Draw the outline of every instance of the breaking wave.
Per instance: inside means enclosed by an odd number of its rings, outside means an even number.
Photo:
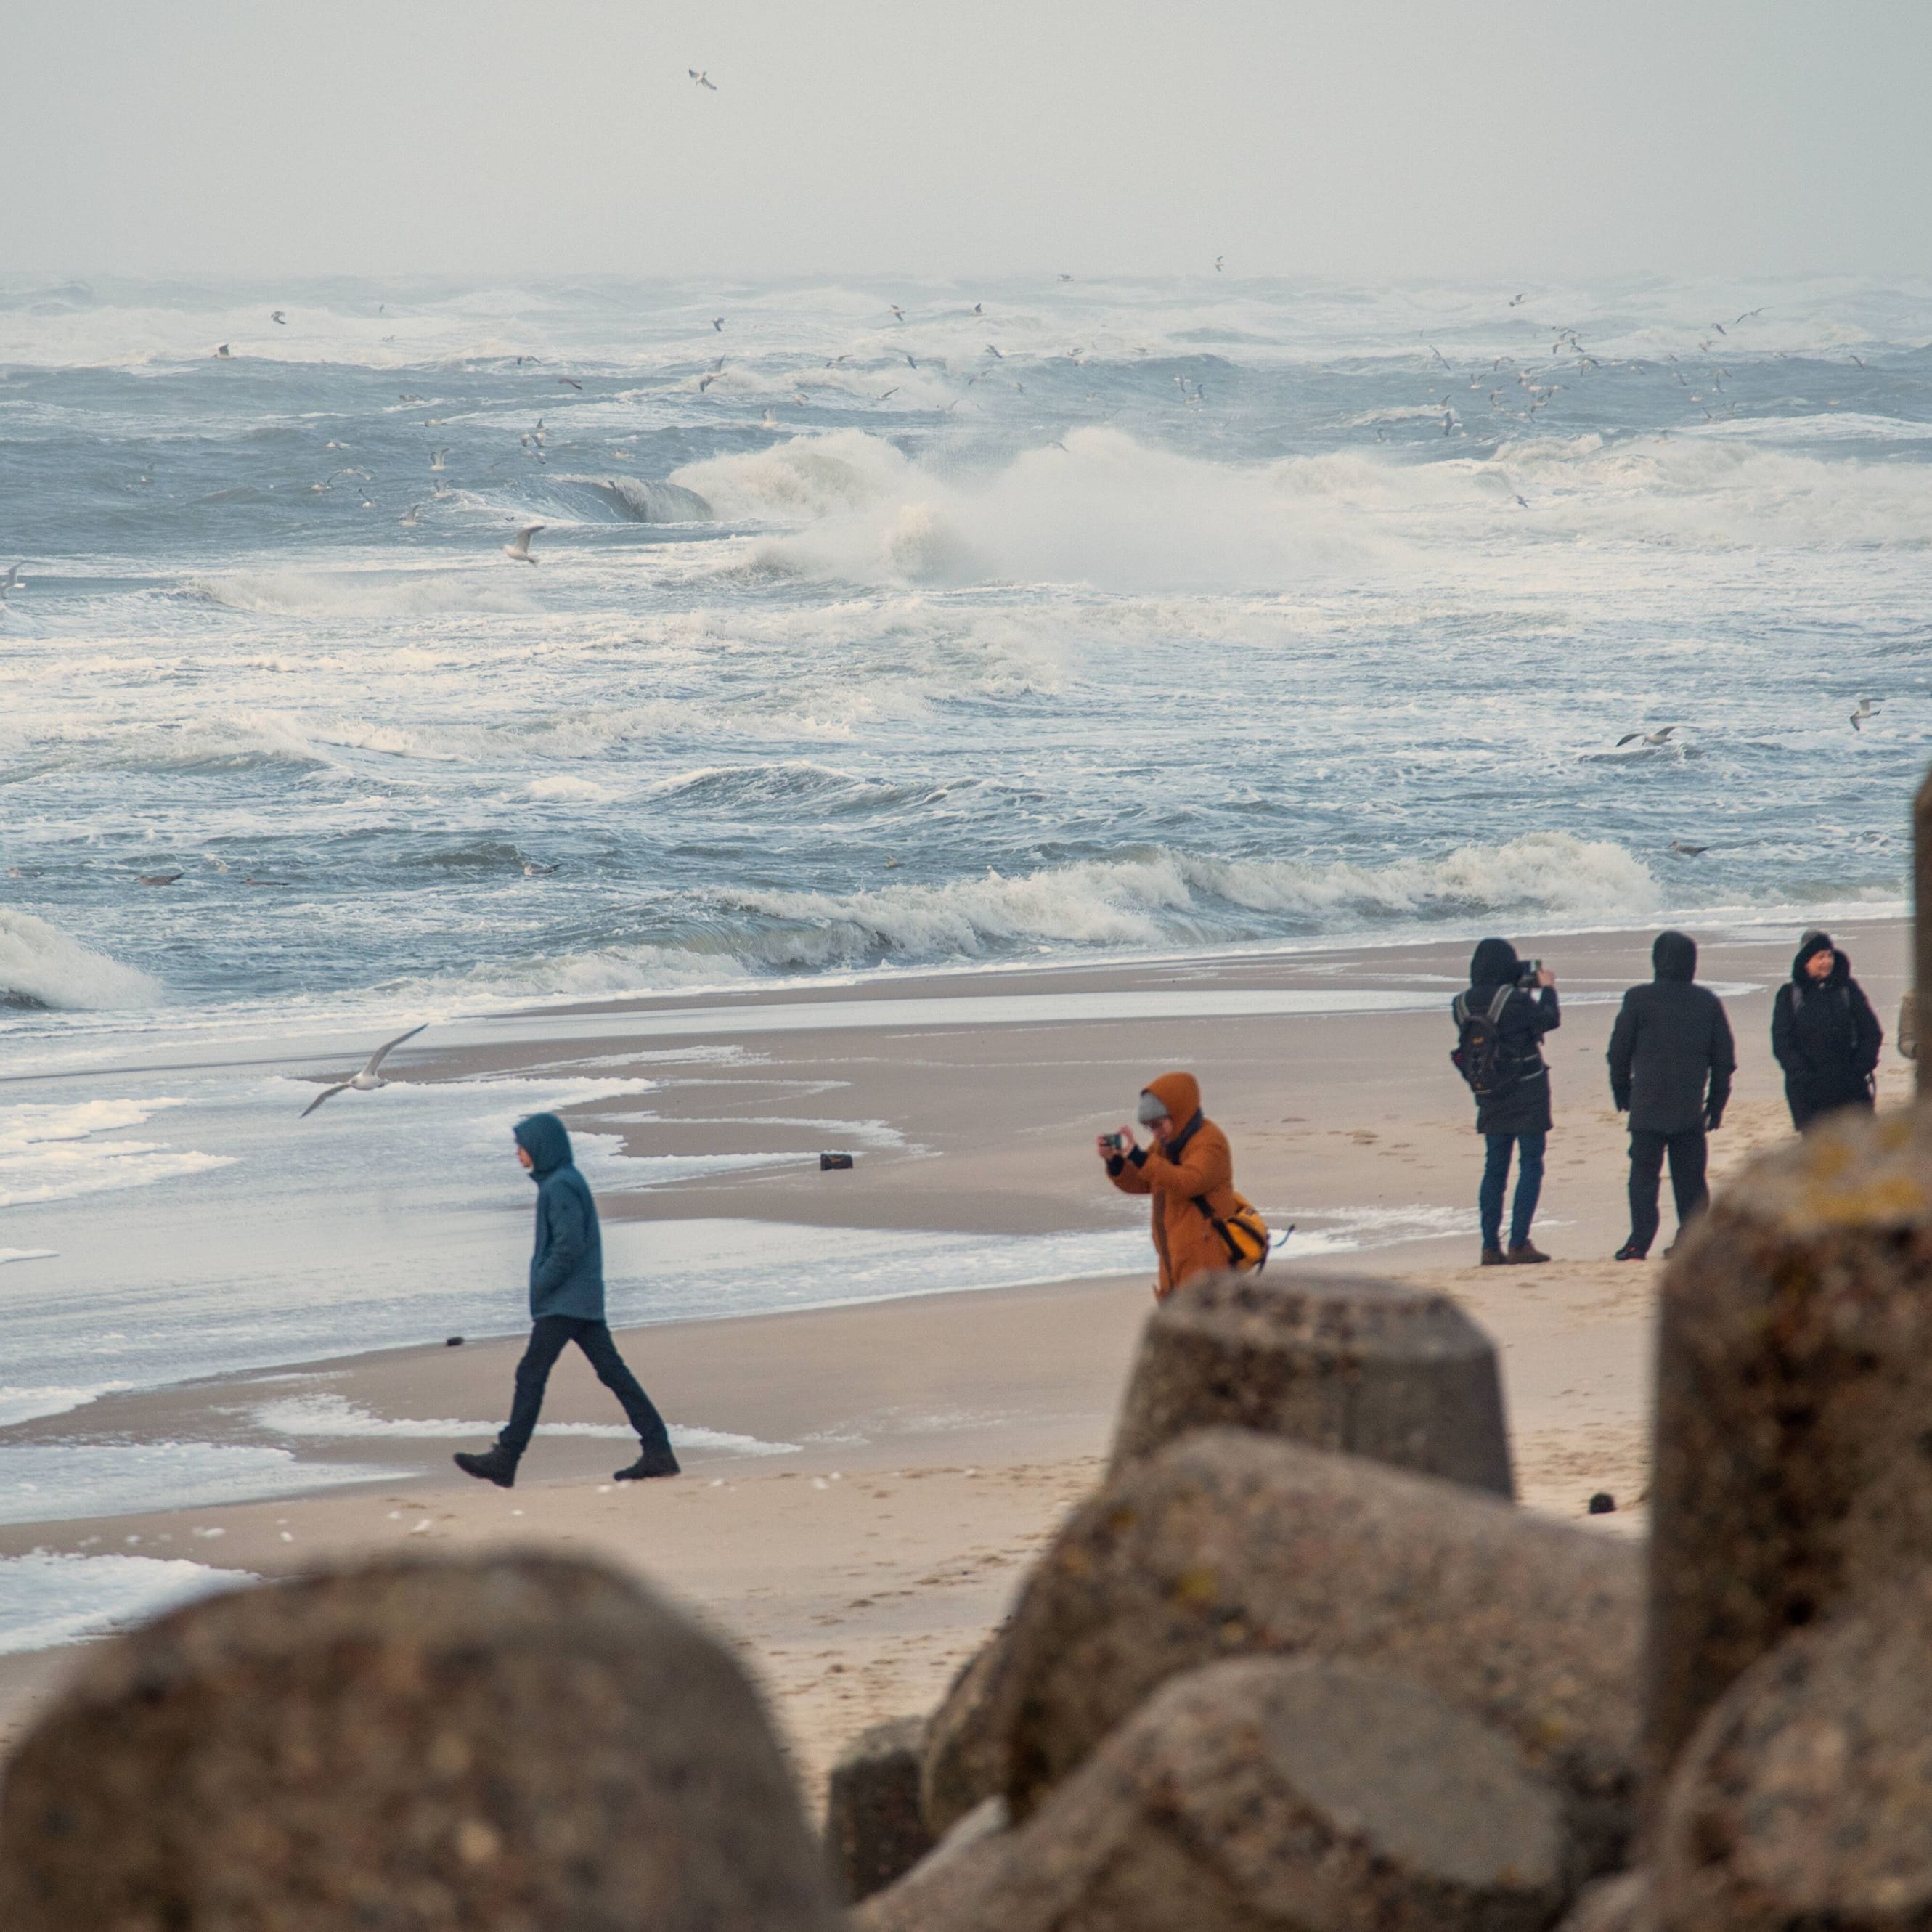
[[[550,479],[550,490],[569,501],[566,488],[580,491],[624,520],[647,524],[674,524],[713,521],[716,514],[710,503],[695,490],[674,483],[646,481],[620,475],[593,476],[564,474]]]
[[[0,1006],[9,1004],[70,1010],[136,1007],[152,1005],[161,996],[160,985],[146,974],[92,951],[51,925],[30,914],[0,907]]]

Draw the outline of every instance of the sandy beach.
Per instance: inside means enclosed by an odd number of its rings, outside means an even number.
[[[572,1111],[571,1126],[621,1134],[637,1156],[853,1150],[853,1170],[821,1174],[814,1160],[709,1172],[601,1200],[612,1227],[765,1227],[775,1279],[811,1230],[1052,1238],[1054,1254],[1121,1255],[1143,1212],[1106,1185],[1091,1137],[1128,1116],[1142,1082],[1174,1065],[1192,1070],[1234,1146],[1239,1184],[1292,1239],[1271,1267],[1392,1275],[1454,1294],[1502,1345],[1519,1489],[1525,1505],[1580,1520],[1593,1490],[1617,1497],[1604,1534],[1642,1533],[1649,1313],[1655,1268],[1610,1262],[1625,1231],[1624,1132],[1610,1106],[1602,1056],[1621,989],[1648,974],[1648,931],[1526,941],[1558,973],[1565,1019],[1550,1042],[1557,1120],[1538,1238],[1557,1258],[1542,1269],[1478,1270],[1473,1201],[1480,1156],[1444,1008],[1463,979],[1467,940],[1098,968],[881,977],[856,985],[602,1005],[471,1025],[460,1047],[398,1060],[400,1083],[452,1082],[528,1066],[647,1066],[664,1076],[645,1116]],[[713,1319],[618,1318],[624,1352],[687,1444],[677,1482],[612,1485],[627,1450],[614,1406],[574,1354],[554,1378],[544,1421],[608,1431],[539,1436],[512,1492],[468,1482],[448,1460],[502,1417],[523,1321],[518,1280],[479,1280],[464,1346],[400,1348],[118,1394],[0,1432],[5,1445],[268,1444],[356,1480],[279,1498],[14,1523],[0,1528],[0,1556],[142,1555],[275,1576],[375,1550],[531,1540],[603,1557],[662,1587],[736,1644],[770,1696],[810,1795],[838,1747],[866,1723],[926,1708],[1001,1610],[1023,1564],[1095,1477],[1149,1298],[1149,1268],[963,1292],[904,1293],[887,1263],[862,1303]],[[1742,1060],[1732,1108],[1712,1148],[1714,1181],[1790,1131],[1767,1042],[1771,992],[1787,975],[1794,933],[1702,930],[1700,978],[1725,990]],[[1907,928],[1880,920],[1837,928],[1890,1034],[1906,970]],[[17,1732],[79,1653],[71,1646],[0,1657],[0,1745]],[[1910,1072],[1887,1044],[1880,1098],[1903,1099]],[[506,1209],[528,1210],[509,1171]]]

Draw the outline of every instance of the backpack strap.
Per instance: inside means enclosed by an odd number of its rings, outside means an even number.
[[[1498,988],[1488,1010],[1488,1016],[1492,1024],[1499,1026],[1502,1014],[1512,994],[1516,988],[1507,983]]]

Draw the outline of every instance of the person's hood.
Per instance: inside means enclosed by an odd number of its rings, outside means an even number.
[[[1480,942],[1473,952],[1470,965],[1471,986],[1493,986],[1514,983],[1520,977],[1521,965],[1517,955],[1509,941],[1491,937]]]
[[[514,1139],[531,1156],[532,1178],[541,1180],[552,1172],[572,1162],[572,1150],[568,1132],[563,1124],[554,1114],[539,1112],[518,1122],[514,1129]]]
[[[1845,985],[1850,976],[1850,957],[1836,948],[1828,932],[1815,929],[1804,934],[1792,962],[1791,979],[1802,987],[1817,983],[1832,989]],[[1808,962],[1819,953],[1829,951],[1834,955],[1832,970],[1825,981],[1813,982],[1805,969]]]
[[[1666,931],[1658,934],[1653,944],[1652,958],[1655,978],[1659,981],[1689,982],[1695,980],[1698,956],[1696,943],[1687,934],[1675,931]]]
[[[1202,1108],[1198,1082],[1190,1073],[1177,1071],[1165,1073],[1149,1082],[1142,1091],[1155,1096],[1178,1129],[1185,1127]]]

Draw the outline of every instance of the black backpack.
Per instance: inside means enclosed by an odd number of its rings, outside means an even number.
[[[1522,1073],[1519,1060],[1504,1048],[1500,1028],[1501,1018],[1515,987],[1506,985],[1498,987],[1487,1009],[1472,1008],[1467,993],[1456,995],[1451,1008],[1459,1028],[1459,1042],[1450,1055],[1451,1061],[1480,1102],[1500,1099],[1517,1084]]]

